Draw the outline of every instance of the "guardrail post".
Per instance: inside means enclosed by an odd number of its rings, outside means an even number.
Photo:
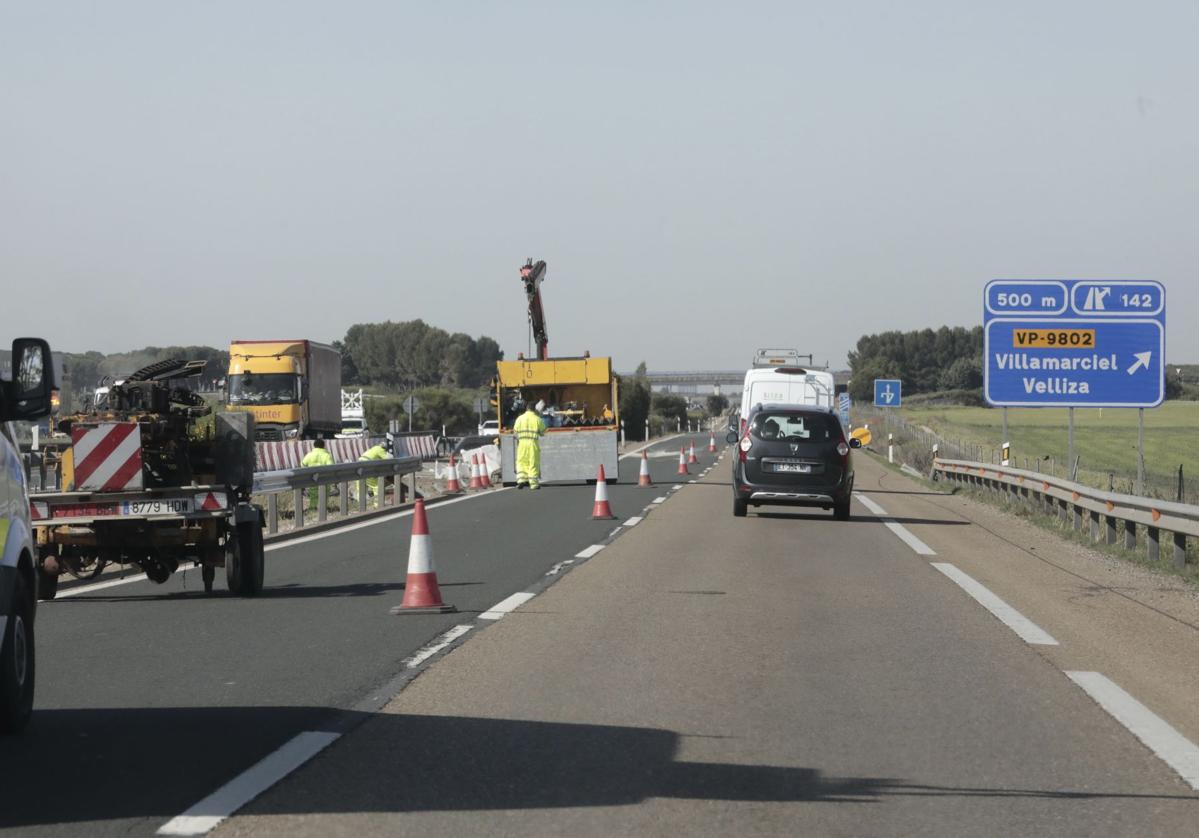
[[[1137,523],[1126,519],[1125,524],[1125,530],[1124,545],[1127,550],[1135,550],[1137,541],[1136,534]]]
[[[296,529],[301,529],[304,527],[305,507],[305,493],[303,489],[297,488],[293,490],[293,499],[295,511],[295,525]]]
[[[1109,515],[1106,519],[1106,543],[1109,545],[1113,545],[1117,543],[1117,521],[1116,517]]]
[[[268,531],[271,535],[278,533],[278,493],[270,493],[267,498],[267,517]]]
[[[1081,507],[1074,505],[1073,510],[1073,529],[1076,531],[1083,531],[1083,511]]]
[[[1174,557],[1174,565],[1176,569],[1183,569],[1186,564],[1186,535],[1183,533],[1175,532],[1173,535]]]
[[[1068,518],[1068,503],[1063,499],[1057,499],[1055,503],[1057,507],[1057,516],[1060,524],[1065,526]]]
[[[325,522],[327,519],[327,507],[328,493],[326,484],[320,484],[318,487],[318,514],[317,518],[318,522]]]
[[[365,477],[358,480],[358,511],[363,514],[367,508],[367,486]]]
[[[1091,510],[1089,515],[1090,521],[1090,536],[1093,541],[1099,541],[1100,539],[1101,514],[1097,511]]]
[[[348,482],[344,481],[339,484],[340,513],[343,517],[349,515],[349,501]]]
[[[1151,526],[1146,528],[1147,558],[1149,561],[1156,562],[1160,560],[1159,529]]]

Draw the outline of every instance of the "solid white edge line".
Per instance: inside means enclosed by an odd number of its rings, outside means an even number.
[[[147,581],[147,577],[142,572],[138,571],[131,576],[84,585],[58,591],[54,600],[48,600],[39,604],[39,606],[56,600],[141,581]]]
[[[591,545],[575,555],[575,559],[589,559],[604,549],[605,545]]]
[[[414,510],[410,508],[374,518],[370,520],[353,523],[305,536],[300,536],[273,544],[269,544],[264,548],[267,552],[283,549],[342,534],[411,516]],[[431,515],[441,508],[460,503],[497,494],[501,492],[511,491],[513,487],[501,487],[477,494],[461,496],[426,506],[427,513]]]
[[[915,552],[920,555],[931,556],[937,555],[935,551],[899,523],[888,517],[886,511],[871,499],[858,492],[854,492],[855,497],[871,512],[882,520],[886,527],[902,540]]]
[[[1097,703],[1178,774],[1194,790],[1199,791],[1199,748],[1167,722],[1101,673],[1085,671],[1066,671],[1066,675],[1079,686]]]
[[[628,527],[632,527],[638,524],[644,520],[642,516],[635,516],[630,518],[623,523],[623,526]]]
[[[299,734],[257,763],[158,829],[157,835],[193,836],[205,834],[252,800],[304,764],[339,738],[340,734],[322,731],[307,731]]]
[[[651,502],[654,504],[659,504],[663,503],[668,499],[665,497],[657,497]]]
[[[969,595],[1029,644],[1040,645],[1060,645],[1054,638],[979,582],[952,564],[932,561],[931,565],[957,584]]]
[[[535,597],[535,594],[526,592],[518,592],[506,598],[479,615],[479,619],[498,620],[518,607]]]
[[[656,445],[667,443],[684,435],[682,433],[668,437],[662,438],[649,442],[634,450],[619,456],[618,459],[627,459],[638,456],[641,452]]]
[[[405,665],[409,668],[415,668],[428,659],[452,644],[455,640],[464,635],[472,629],[473,625],[458,625],[444,633],[437,642],[427,645],[405,661]]]

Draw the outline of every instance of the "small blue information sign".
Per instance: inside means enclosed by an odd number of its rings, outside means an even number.
[[[902,385],[899,379],[874,379],[874,407],[899,407],[902,403]]]
[[[1029,280],[995,280],[986,285],[984,297],[984,392],[987,402],[996,406],[1117,407],[1154,407],[1164,400],[1165,288],[1155,281]]]

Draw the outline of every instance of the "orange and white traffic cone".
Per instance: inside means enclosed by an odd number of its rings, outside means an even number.
[[[643,450],[641,459],[638,486],[654,486],[650,474],[647,452]]]
[[[592,519],[613,519],[616,517],[612,512],[608,498],[606,476],[602,463],[599,467],[597,478],[595,498]]]
[[[492,483],[490,479],[490,470],[485,455],[480,455],[479,459],[480,469],[480,480],[482,488],[488,489],[492,488]]]
[[[708,449],[708,453],[715,453],[717,450],[715,437],[714,433],[710,433],[710,439]]]
[[[434,565],[427,518],[423,499],[417,498],[415,505],[404,594],[401,605],[389,609],[392,615],[408,614],[446,613],[457,611],[455,607],[443,602]]]
[[[449,477],[445,489],[445,494],[458,494],[463,492],[462,487],[458,477],[457,468],[454,456],[451,454],[449,460]]]
[[[682,475],[689,475],[687,464],[685,449],[681,448],[680,450],[678,470],[677,474]]]
[[[472,490],[478,490],[484,488],[480,477],[481,473],[478,460],[478,456],[472,453],[471,462],[471,475],[468,488]]]
[[[698,464],[698,459],[695,450],[694,442],[692,441],[690,445],[690,449],[688,459],[688,464]]]

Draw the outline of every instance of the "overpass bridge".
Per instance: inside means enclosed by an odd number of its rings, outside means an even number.
[[[740,394],[746,372],[745,368],[733,370],[650,371],[645,374],[653,391],[705,396],[712,394],[723,395],[736,399]],[[834,379],[838,385],[847,384],[849,379],[849,371],[833,371]],[[623,378],[632,378],[632,373],[620,373]]]
[[[646,376],[653,391],[697,395],[723,394],[727,396],[739,394],[745,375],[745,369],[732,370],[660,371],[649,371]],[[633,377],[633,373],[621,373],[622,377],[629,378]]]

